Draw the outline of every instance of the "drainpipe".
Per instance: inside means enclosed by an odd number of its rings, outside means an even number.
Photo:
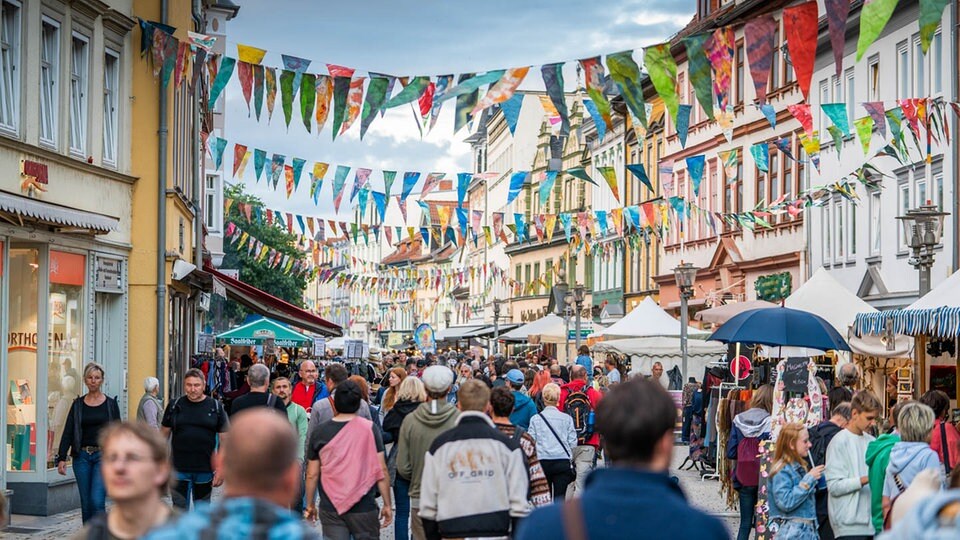
[[[194,228],[195,238],[194,242],[195,264],[199,270],[203,268],[203,228],[204,224],[201,203],[200,191],[203,184],[201,178],[203,171],[195,166],[193,184],[193,203],[195,215],[194,222]],[[201,123],[200,104],[198,99],[199,95],[195,87],[193,96],[194,114],[194,135],[192,139],[192,151],[193,159],[192,163],[197,164],[201,162],[201,153],[199,141],[199,131]],[[193,0],[192,15],[195,31],[202,32],[203,28],[202,9],[199,0]]]
[[[157,258],[156,353],[156,376],[160,383],[160,388],[164,389],[165,373],[165,358],[164,349],[165,337],[166,265],[165,257],[166,247],[166,194],[167,172],[168,115],[167,92],[166,88],[160,88],[158,104],[159,116],[158,141],[158,222],[157,245],[158,249]],[[168,20],[168,0],[161,0],[161,23],[166,24]]]
[[[958,46],[960,46],[960,35],[958,35],[958,3],[954,2],[950,9],[950,24],[953,41],[953,47],[951,47],[951,87],[951,100],[956,100],[960,91],[960,75],[955,71],[960,61],[958,57]],[[958,184],[955,180],[953,187],[953,209],[950,217],[953,222],[953,230],[954,236],[952,240],[954,247],[952,255],[952,263],[951,272],[957,271],[960,261],[960,251],[957,247],[957,241],[960,236],[960,198],[958,198]],[[958,170],[960,170],[960,146],[953,144],[953,163],[952,178],[957,178]],[[947,114],[952,125],[952,130],[955,138],[960,127],[956,115]]]

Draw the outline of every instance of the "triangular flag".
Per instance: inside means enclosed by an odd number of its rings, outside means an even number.
[[[487,92],[470,113],[475,115],[487,108],[499,103],[503,103],[511,97],[526,76],[529,70],[529,66],[508,69],[498,82],[489,88]]]
[[[705,45],[708,39],[712,39],[710,34],[696,34],[683,39],[687,54],[690,81],[694,89],[696,97],[706,115],[710,120],[714,120],[713,105],[713,96],[711,88],[711,65],[705,49]]]
[[[676,129],[681,146],[681,147],[685,148],[688,134],[690,117],[692,106],[688,104],[680,104],[678,107],[678,111],[676,119]]]
[[[344,134],[360,115],[363,98],[363,91],[364,77],[356,77],[351,80],[347,96],[346,109],[346,115],[341,125],[339,133]]]
[[[514,94],[511,98],[501,103],[500,107],[512,136],[515,132],[519,118],[524,95],[520,94]]]
[[[647,125],[647,115],[640,80],[640,69],[632,56],[633,50],[609,54],[606,58],[607,67],[613,80],[617,85],[628,109],[645,129]],[[712,107],[707,115],[712,117]],[[707,92],[709,93],[709,75],[708,78]]]
[[[397,95],[387,101],[383,107],[387,109],[396,107],[419,100],[418,99],[431,83],[429,76],[419,76],[412,79]]]
[[[830,40],[834,55],[836,69],[835,70],[836,77],[840,78],[843,70],[843,60],[844,54],[846,29],[850,8],[850,0],[824,0],[824,4],[827,18]]]
[[[350,91],[352,78],[343,76],[334,76],[333,81],[333,114],[332,137],[334,141],[340,132],[346,114],[348,95]]]
[[[335,173],[333,189],[335,212],[339,214],[339,208],[342,198],[346,180],[350,170],[350,167],[342,165],[338,165]]]
[[[932,39],[937,29],[940,25],[945,7],[951,3],[951,0],[920,0],[920,12],[919,19],[921,47],[923,54],[927,53]]]
[[[529,175],[529,171],[521,171],[513,173],[511,177],[509,185],[509,189],[506,204],[508,206],[514,201],[519,194]]]
[[[733,26],[724,26],[714,31],[710,38],[706,43],[707,54],[710,61],[713,77],[713,88],[720,111],[725,111],[729,104],[734,56],[735,36]]]
[[[891,17],[897,5],[898,0],[865,0],[861,9],[859,34],[857,46],[857,54],[856,61],[859,62],[871,44],[879,37],[887,23]]]
[[[294,189],[294,177],[293,170],[292,166],[288,165],[284,165],[284,172],[285,184],[287,199],[289,199]]]
[[[391,193],[392,186],[395,180],[397,173],[396,171],[390,171],[384,170],[382,172],[384,179],[384,192],[386,197],[389,198]]]
[[[278,185],[280,177],[283,171],[283,167],[286,159],[284,155],[274,153],[272,157],[271,166],[271,176],[270,180],[274,189],[276,189]]]
[[[796,118],[803,128],[806,134],[810,137],[813,133],[813,121],[810,104],[806,103],[800,103],[796,104],[792,104],[787,106],[788,111]]]
[[[656,91],[663,101],[669,114],[676,124],[679,104],[676,88],[677,84],[677,66],[671,52],[669,43],[661,43],[644,49],[644,63]]]
[[[570,175],[588,182],[594,185],[598,185],[587,173],[583,167],[577,167],[575,168],[566,169],[565,172]]]
[[[355,199],[360,190],[367,186],[372,170],[367,168],[357,168],[355,171],[355,178],[353,187],[351,192],[350,201],[351,202]]]
[[[756,165],[759,170],[765,173],[769,172],[768,166],[769,160],[769,150],[768,143],[759,143],[752,145],[750,151],[756,162]]]
[[[311,64],[311,60],[292,56],[284,54],[281,54],[284,69],[292,71],[296,74],[293,83],[294,88],[301,88],[302,81],[302,77]]]
[[[235,59],[223,56],[222,58],[210,91],[208,102],[208,110],[214,110],[216,102],[232,75],[236,61]]]
[[[874,123],[874,119],[870,116],[865,116],[854,121],[854,125],[858,138],[859,138],[865,155],[869,154],[870,145]]]
[[[241,61],[237,64],[237,76],[240,83],[243,97],[248,109],[248,118],[251,114],[250,100],[252,96],[253,84],[253,72],[251,64]]]
[[[882,139],[886,141],[887,135],[885,110],[883,102],[863,102],[863,107],[873,119]]]
[[[324,75],[316,75],[315,103],[315,116],[317,133],[319,134],[323,128],[329,115],[334,88],[333,80],[330,76]]]
[[[247,146],[240,144],[235,144],[234,152],[233,165],[233,170],[232,177],[236,178],[238,170],[245,165],[244,157],[248,154]]]
[[[303,168],[306,162],[306,161],[300,158],[293,157],[292,161],[293,185],[294,192],[298,188]]]
[[[805,101],[809,102],[811,80],[813,73],[817,45],[818,29],[818,5],[816,0],[806,2],[783,9],[784,33],[786,38],[790,60],[793,66],[798,84]]]
[[[738,154],[738,149],[735,148],[730,150],[718,152],[718,156],[720,159],[724,174],[726,184],[732,184],[737,180],[738,176],[739,159]]]
[[[597,169],[605,179],[616,200],[620,201],[616,172],[616,168],[607,166],[605,167],[597,167]]]
[[[281,73],[279,83],[280,87],[281,101],[282,108],[284,115],[285,124],[288,129],[292,116],[293,90],[293,81],[295,77],[295,73],[284,69]]]
[[[553,189],[557,177],[560,171],[548,171],[545,172],[544,178],[540,181],[539,190],[539,201],[541,206],[546,205],[549,201],[549,195]]]
[[[591,58],[578,60],[584,72],[584,79],[587,93],[593,102],[606,129],[613,130],[610,104],[604,93],[605,77],[604,68],[599,56]]]
[[[766,102],[767,85],[770,78],[773,52],[775,45],[774,35],[780,27],[778,23],[771,15],[759,15],[748,20],[744,27],[744,33],[746,45],[746,52],[750,67],[750,72],[755,88],[757,101],[761,104]]]
[[[266,162],[266,158],[267,154],[265,150],[258,149],[254,149],[254,161],[255,173],[256,181],[259,182],[264,170]]]
[[[421,173],[419,172],[405,172],[403,179],[403,185],[401,197],[401,200],[405,200],[411,193],[413,188],[418,181]]]
[[[215,170],[218,170],[222,167],[223,155],[228,142],[225,138],[216,137],[211,140],[212,149],[211,147],[211,152],[214,159],[215,166]]]
[[[563,85],[563,72],[562,74],[563,63],[554,63],[552,64],[546,64],[541,67],[541,71],[546,92],[559,115],[561,120],[561,135],[568,135],[570,130],[569,119],[569,114],[567,108]]]
[[[244,174],[245,169],[252,154],[250,151],[246,151],[240,160],[239,165],[235,163],[234,168],[234,179],[238,176],[242,179]]]
[[[703,177],[706,162],[704,155],[695,155],[685,159],[687,168],[688,175],[691,181],[691,185],[693,189],[694,196],[699,198],[700,187]]]
[[[316,75],[312,74],[299,74],[295,73],[293,83],[294,92],[298,87],[300,90],[300,101],[302,122],[309,133],[312,128],[313,118],[316,101]],[[301,85],[297,87],[297,76],[300,76]]]
[[[593,101],[589,99],[584,99],[583,102],[584,106],[593,120],[597,133],[598,140],[602,142],[606,133],[606,124],[600,112]]]
[[[421,199],[428,194],[438,186],[445,176],[445,173],[429,173],[427,176],[421,189],[420,197]]]
[[[441,75],[437,76],[437,80],[435,86],[435,94],[432,101],[432,106],[430,112],[429,130],[431,131],[435,125],[439,116],[443,103],[442,97],[450,88],[453,82],[454,75],[450,74],[451,75]]]
[[[253,87],[256,118],[259,122],[262,111],[264,99],[265,83],[265,67],[261,65],[253,65],[253,71],[254,87]]]
[[[848,136],[850,133],[849,122],[847,115],[847,105],[844,103],[826,103],[820,105],[823,111],[844,136]]]
[[[381,110],[387,99],[386,93],[390,78],[382,76],[375,76],[371,74],[371,77],[367,88],[367,92],[363,106],[361,118],[361,127],[360,136],[361,140],[374,119],[377,113]]]
[[[625,168],[629,171],[652,192],[654,191],[652,184],[647,174],[643,165],[638,163],[639,164],[627,164]]]
[[[772,129],[776,129],[776,112],[773,106],[768,103],[764,103],[759,107],[762,113],[767,120],[770,125]]]

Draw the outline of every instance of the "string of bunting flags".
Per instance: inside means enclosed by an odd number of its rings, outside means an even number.
[[[211,37],[190,33],[185,41],[174,36],[176,28],[140,19],[141,53],[149,58],[164,87],[173,78],[178,86],[188,79],[194,82],[206,70],[210,83],[208,106],[212,108],[232,77],[238,80],[249,114],[271,121],[279,93],[285,124],[289,129],[295,100],[299,102],[301,120],[307,131],[320,133],[330,118],[333,139],[359,122],[361,139],[377,117],[394,108],[410,104],[419,130],[432,129],[445,102],[455,98],[455,133],[485,109],[509,103],[504,114],[519,114],[519,104],[511,99],[533,67],[521,66],[476,73],[405,76],[360,71],[355,68],[325,62],[326,73],[307,72],[314,60],[282,54],[282,67],[263,65],[266,49],[238,43],[236,57],[210,54]],[[730,97],[735,48],[734,26],[724,26],[711,32],[682,37],[696,98],[709,118],[732,128],[733,112]],[[587,108],[598,124],[612,130],[611,106],[605,88],[606,78],[612,79],[636,124],[646,127],[647,120],[640,80],[642,67],[633,57],[633,49],[601,56],[576,60],[583,72],[585,90],[591,102]],[[788,50],[804,100],[808,100],[814,66],[820,11],[816,0],[783,9],[783,24]],[[775,38],[779,26],[771,14],[762,14],[744,23],[745,48],[759,105],[764,107]],[[677,93],[677,66],[670,42],[644,47],[642,65],[677,126],[681,110],[692,105],[680,105]],[[874,0],[862,6],[857,51],[857,62],[881,33],[897,5],[897,0]],[[560,120],[560,133],[568,136],[570,128],[563,78],[563,62],[540,65],[541,80]],[[851,0],[834,0],[823,3],[838,76],[842,73],[844,36]],[[922,51],[925,55],[947,4],[944,0],[920,0],[919,28]],[[481,97],[480,88],[488,87]]]

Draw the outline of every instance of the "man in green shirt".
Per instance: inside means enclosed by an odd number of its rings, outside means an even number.
[[[290,422],[296,430],[299,438],[298,456],[301,466],[301,474],[300,495],[294,505],[293,509],[301,514],[303,510],[304,478],[304,472],[303,465],[308,423],[308,416],[306,411],[303,407],[296,403],[291,401],[291,392],[292,386],[290,381],[285,377],[279,377],[273,381],[273,394],[284,403],[286,407],[287,415]]]

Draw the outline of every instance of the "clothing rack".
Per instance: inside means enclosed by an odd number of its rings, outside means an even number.
[[[721,410],[718,405],[717,411],[718,418],[715,420],[716,442],[716,465],[714,472],[701,475],[701,482],[708,479],[715,480],[720,480],[719,467],[721,457],[725,455],[725,449],[723,449],[719,443],[720,426],[719,415]],[[720,399],[722,399],[733,390],[743,389],[737,382],[721,382],[719,386],[714,388],[717,393],[718,404]]]

